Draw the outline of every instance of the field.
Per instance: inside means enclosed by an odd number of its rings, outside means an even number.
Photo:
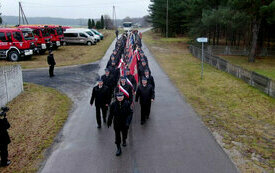
[[[112,42],[114,40],[115,36],[114,30],[103,30],[101,31],[104,35],[104,40],[102,40],[96,45],[91,46],[81,45],[75,45],[63,46],[59,48],[60,49],[54,51],[55,60],[57,65],[55,66],[65,66],[83,64],[94,62],[102,58]],[[25,69],[48,67],[47,60],[48,53],[44,54],[46,55],[35,55],[30,59],[23,60],[18,62],[11,62],[4,60],[0,60],[0,65],[8,65],[21,64],[22,68]]]
[[[248,63],[247,60],[248,58],[245,56],[221,56],[222,58],[227,60],[231,63],[245,68],[246,69],[257,72],[258,73],[275,80],[275,57],[257,57],[255,63]]]
[[[157,34],[151,31],[143,34],[143,39],[161,66],[186,99],[200,116],[202,120],[226,151],[242,172],[254,172],[259,173],[264,171],[272,172],[275,165],[275,154],[274,150],[275,142],[274,136],[275,132],[275,99],[268,96],[231,75],[220,71],[206,64],[205,65],[204,79],[200,80],[200,75],[201,65],[199,60],[191,55],[187,46],[188,38],[162,38]]]
[[[26,83],[28,84],[24,84],[24,92],[7,105],[10,109],[7,117],[11,125],[9,132],[12,141],[9,146],[9,159],[13,162],[8,168],[0,168],[0,172],[36,172],[39,167],[40,162],[43,160],[44,153],[47,148],[51,146],[55,137],[62,127],[67,118],[71,105],[71,100],[66,96],[53,89]]]

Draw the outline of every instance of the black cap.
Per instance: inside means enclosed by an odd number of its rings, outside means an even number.
[[[144,72],[149,72],[149,69],[145,69]]]
[[[121,76],[120,79],[125,80],[126,80],[126,77],[125,76]]]
[[[147,82],[147,78],[146,77],[142,77],[142,80],[146,80]]]
[[[103,81],[100,77],[99,79],[98,77],[97,82],[103,82]]]
[[[107,68],[105,68],[105,72],[109,72],[111,71]]]
[[[116,95],[116,97],[121,97],[125,95],[121,92],[117,92]]]
[[[143,58],[141,58],[141,62],[145,62],[146,63],[145,59]]]

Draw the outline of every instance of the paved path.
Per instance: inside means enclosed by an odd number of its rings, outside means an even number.
[[[50,155],[45,164],[41,172],[46,173],[132,173],[222,173],[233,173],[238,172],[236,168],[192,109],[182,98],[167,76],[158,65],[144,44],[143,48],[149,59],[149,63],[156,82],[156,99],[152,106],[151,117],[145,126],[140,126],[140,113],[139,106],[136,105],[133,122],[129,133],[128,146],[124,148],[121,157],[115,157],[114,132],[112,128],[108,129],[105,125],[100,131],[96,127],[95,108],[89,105],[91,90],[88,86],[87,77],[82,71],[80,76],[85,78],[83,87],[82,83],[75,86],[80,85],[80,96],[76,100],[76,109],[71,113],[70,117],[64,127],[61,140]],[[114,46],[114,42],[100,63],[99,74],[103,74],[104,68]],[[65,90],[69,95],[77,96],[74,86],[70,86],[69,82],[62,85],[61,90],[67,87],[73,88]],[[33,71],[24,72],[24,76],[30,78],[30,73],[34,73]],[[65,72],[62,69],[62,74],[73,72],[69,70]],[[34,78],[27,81],[33,81],[38,84]],[[95,75],[91,72],[86,75]],[[58,86],[54,85],[53,87],[61,88]],[[73,70],[82,70],[77,68]],[[80,82],[84,80],[79,79]],[[73,94],[70,94],[71,90]]]

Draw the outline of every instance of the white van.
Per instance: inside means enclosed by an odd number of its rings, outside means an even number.
[[[64,43],[63,43],[64,45],[72,43],[77,44],[85,44],[91,46],[89,45],[96,44],[97,41],[96,41],[94,37],[91,36],[85,32],[81,30],[69,29],[67,29],[64,33]]]
[[[98,42],[102,39],[100,39],[100,36],[99,36],[94,33],[89,29],[81,28],[72,28],[69,30],[74,30],[81,31],[86,33],[90,36],[94,38],[96,41],[97,42]]]

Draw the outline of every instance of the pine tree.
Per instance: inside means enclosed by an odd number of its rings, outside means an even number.
[[[95,28],[95,22],[92,18],[92,23],[91,24],[92,28]]]
[[[99,21],[97,21],[95,26],[97,30],[98,29],[101,29],[102,27],[101,22]]]
[[[105,25],[104,24],[104,18],[102,14],[101,16],[101,22],[100,20],[101,25],[101,29],[104,29]]]
[[[91,19],[88,19],[88,28],[91,29],[93,28],[92,25]]]

